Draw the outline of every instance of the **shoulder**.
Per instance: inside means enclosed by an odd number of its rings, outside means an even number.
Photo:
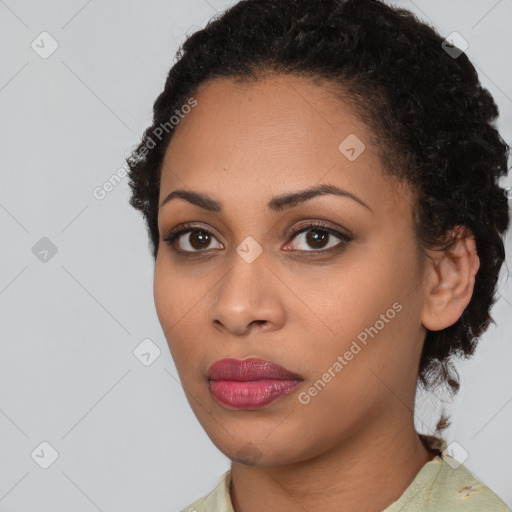
[[[203,498],[200,498],[183,509],[179,512],[206,512],[207,510],[206,505],[206,501],[205,497],[201,497]]]
[[[445,439],[420,434],[421,439],[429,450],[436,454],[433,459],[425,464],[399,499],[386,508],[384,512],[412,512],[416,511],[433,512],[512,512],[500,497],[484,484],[463,464],[451,455]]]
[[[468,468],[449,455],[444,453],[425,464],[410,485],[398,500],[386,508],[384,512],[413,512],[417,511],[430,512],[512,512],[499,496],[475,477]]]
[[[220,477],[216,486],[211,492],[195,501],[180,511],[181,512],[234,512],[231,502],[230,493],[231,472],[229,469]]]
[[[479,511],[484,510],[488,512],[511,512],[511,510],[497,494],[479,480],[475,476],[466,466],[449,455],[445,453],[439,462],[439,470],[434,479],[429,498],[429,510],[464,511]]]

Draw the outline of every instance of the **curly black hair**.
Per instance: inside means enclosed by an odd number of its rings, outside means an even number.
[[[455,354],[466,358],[473,354],[478,338],[493,320],[489,312],[496,300],[496,287],[505,252],[502,236],[509,226],[508,199],[498,182],[500,176],[507,175],[508,146],[495,128],[498,109],[490,93],[481,86],[475,69],[464,52],[454,52],[435,28],[420,20],[410,11],[390,6],[379,0],[242,0],[208,22],[205,28],[190,35],[178,50],[175,62],[168,74],[164,89],[153,104],[153,125],[146,129],[140,143],[126,160],[132,196],[129,204],[143,213],[146,222],[154,259],[160,243],[157,222],[160,179],[164,155],[174,131],[168,119],[177,119],[198,87],[218,78],[250,82],[271,73],[288,74],[319,80],[353,107],[370,130],[387,177],[406,184],[414,197],[415,230],[419,247],[446,250],[455,240],[452,229],[459,225],[469,229],[475,238],[480,263],[471,300],[456,323],[440,331],[427,331],[418,371],[418,383],[429,389],[445,383],[453,397],[459,387],[458,374],[450,359]],[[450,425],[443,413],[436,427],[438,432]]]

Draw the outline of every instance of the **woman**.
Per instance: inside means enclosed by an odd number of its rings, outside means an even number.
[[[469,356],[491,320],[490,312],[504,252],[502,237],[509,224],[507,198],[497,179],[507,172],[507,146],[491,123],[499,113],[491,95],[481,87],[469,58],[408,12],[374,0],[242,0],[186,40],[154,106],[154,122],[128,160],[132,205],[144,214],[155,260],[154,297],[158,316],[190,406],[211,440],[233,463],[212,492],[183,510],[233,512],[314,510],[333,511],[507,511],[505,503],[447,452],[446,439],[415,431],[414,408],[417,385],[430,389],[445,383],[455,394],[459,384],[449,356],[456,353]],[[444,414],[437,425],[438,434],[448,423]]]

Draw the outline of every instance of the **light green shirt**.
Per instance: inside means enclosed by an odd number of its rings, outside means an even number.
[[[482,483],[461,463],[445,452],[447,445],[445,440],[441,440],[441,456],[437,455],[423,466],[414,479],[398,500],[389,505],[383,512],[512,512],[510,508],[490,489]],[[227,470],[220,478],[216,487],[207,495],[192,503],[180,512],[234,512],[230,496],[231,470]]]

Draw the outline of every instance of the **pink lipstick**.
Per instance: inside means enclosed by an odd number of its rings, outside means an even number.
[[[301,376],[286,369],[272,362],[256,358],[248,358],[243,360],[228,358],[217,361],[208,369],[208,378],[211,392],[215,400],[225,407],[232,409],[246,409],[251,410],[260,408],[268,405],[295,389],[303,380]]]

